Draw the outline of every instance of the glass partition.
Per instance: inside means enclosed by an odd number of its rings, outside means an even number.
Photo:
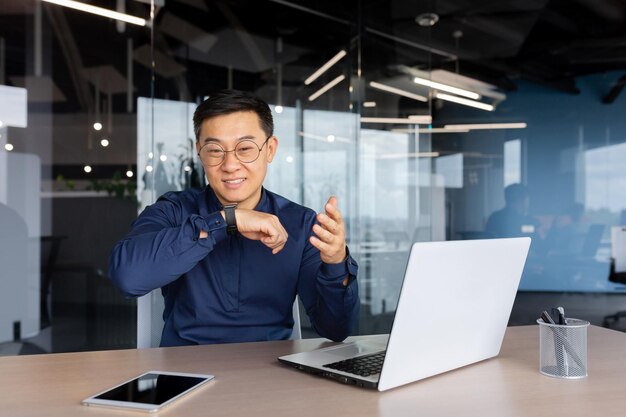
[[[0,5],[0,204],[3,208],[0,235],[2,246],[0,337],[0,355],[43,353],[135,347],[136,307],[134,300],[124,299],[107,279],[107,259],[111,246],[122,234],[135,216],[137,208],[135,194],[136,122],[133,75],[140,89],[142,75],[134,72],[133,45],[150,39],[147,28],[116,24],[113,20],[38,1],[1,0]],[[129,3],[128,13],[149,16],[149,6]]]
[[[413,2],[325,2],[270,0],[246,2],[175,0],[91,1],[96,5],[145,19],[146,25],[133,25],[41,1],[0,0],[0,193],[2,260],[0,315],[0,355],[156,346],[160,335],[162,300],[159,290],[138,301],[122,297],[107,277],[109,249],[127,233],[135,216],[165,192],[200,186],[207,182],[197,157],[191,117],[198,102],[223,87],[253,92],[271,104],[279,147],[264,184],[266,188],[319,212],[330,195],[337,195],[345,219],[349,249],[360,265],[361,313],[356,333],[386,333],[391,326],[410,245],[420,241],[532,236],[533,242],[510,324],[532,324],[540,310],[561,304],[572,314],[616,329],[626,328],[614,314],[623,309],[625,287],[617,276],[625,262],[619,249],[626,220],[625,178],[626,131],[623,71],[609,54],[624,20],[615,13],[610,20],[588,1],[564,11],[560,3],[526,5]],[[584,29],[590,21],[604,34],[608,46],[593,49],[594,62],[584,42],[597,42]],[[304,336],[316,336],[303,320]]]

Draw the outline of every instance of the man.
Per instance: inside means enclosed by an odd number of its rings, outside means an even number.
[[[195,145],[209,183],[205,189],[166,193],[154,204],[146,208],[133,224],[131,232],[114,247],[110,260],[110,278],[128,296],[140,296],[160,287],[165,300],[164,325],[161,346],[289,339],[293,325],[292,307],[296,294],[300,296],[313,327],[322,336],[339,342],[348,336],[358,312],[357,264],[349,255],[346,245],[344,223],[335,197],[330,197],[323,213],[317,213],[263,189],[262,182],[278,148],[278,140],[273,134],[272,114],[266,103],[246,93],[226,90],[212,96],[200,104],[194,114]]]
[[[527,214],[529,205],[529,194],[527,189],[523,184],[515,183],[506,187],[504,191],[505,203],[505,207],[492,213],[489,217],[486,225],[485,230],[492,237],[507,237],[530,236],[535,236],[537,225],[537,221]]]

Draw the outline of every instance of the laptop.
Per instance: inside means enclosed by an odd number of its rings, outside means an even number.
[[[383,391],[497,356],[500,350],[530,245],[531,238],[517,238],[413,243],[411,250],[390,335],[379,335],[365,341],[355,341],[313,351],[281,356],[278,360],[297,369],[330,378],[340,382]]]

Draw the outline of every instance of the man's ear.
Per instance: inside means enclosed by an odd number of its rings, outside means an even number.
[[[271,163],[277,151],[278,145],[278,140],[275,136],[271,136],[268,140],[267,145],[268,149],[268,153],[267,162]]]

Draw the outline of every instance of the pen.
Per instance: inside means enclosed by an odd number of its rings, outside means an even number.
[[[565,317],[564,308],[560,306],[558,307],[557,308],[558,312],[559,324],[562,325],[567,325]]]
[[[550,315],[545,311],[546,310],[542,311],[541,316],[542,320],[546,323],[552,324],[556,324]]]
[[[550,316],[554,318],[555,324],[558,320],[558,325],[566,325],[563,307],[558,307],[554,308],[554,306],[551,310],[552,315]]]

